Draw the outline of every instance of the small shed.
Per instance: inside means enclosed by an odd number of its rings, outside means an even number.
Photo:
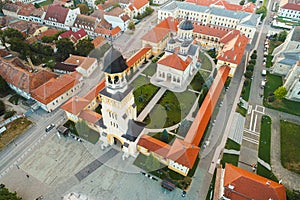
[[[67,136],[69,132],[69,128],[65,127],[61,125],[60,124],[57,128],[57,131],[64,136]]]

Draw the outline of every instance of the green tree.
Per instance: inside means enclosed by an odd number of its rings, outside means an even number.
[[[96,0],[95,3],[95,5],[103,4],[106,0]]]
[[[128,25],[128,29],[131,30],[135,30],[135,23],[132,21],[130,21]]]
[[[282,99],[286,96],[287,92],[286,88],[283,86],[281,86],[274,91],[274,96],[278,99]]]
[[[277,40],[283,42],[284,42],[286,38],[288,33],[286,32],[288,31],[283,30],[285,31],[281,31],[277,36]]]
[[[154,157],[153,153],[150,153],[150,154],[146,159],[145,163],[147,170],[151,172],[152,171],[156,170],[160,168],[160,164],[159,160],[155,157]]]
[[[266,17],[267,11],[267,10],[266,6],[262,6],[256,10],[256,14],[262,14],[262,16],[261,20],[262,20]]]
[[[0,76],[0,96],[3,97],[7,95],[10,90],[10,88],[5,80]]]
[[[166,143],[168,143],[169,139],[169,135],[166,129],[164,129],[161,136],[161,140]]]
[[[78,6],[80,10],[80,13],[85,15],[89,13],[89,9],[87,5],[85,4],[77,4],[77,8]]]
[[[64,61],[67,57],[68,59],[69,55],[74,53],[75,51],[75,49],[73,43],[69,40],[71,39],[65,38],[59,39],[61,40],[56,41],[56,45],[57,51],[55,56],[57,61]]]
[[[76,48],[76,54],[81,56],[85,56],[89,55],[90,52],[94,49],[94,45],[93,44],[90,40],[86,39],[82,40],[81,40],[77,43]]]
[[[4,115],[4,119],[7,119],[15,115],[16,113],[16,111],[14,110],[9,110],[7,111],[6,111]]]
[[[8,28],[4,30],[4,36],[10,39],[11,38],[17,38],[21,40],[24,40],[25,39],[22,33],[19,31],[15,29],[11,28]]]
[[[5,105],[3,101],[1,99],[0,102],[0,115],[3,115],[5,112]]]
[[[252,71],[246,71],[244,75],[246,79],[247,78],[250,79],[252,77],[253,73]]]
[[[36,3],[34,3],[35,8],[40,8],[40,5]]]
[[[1,184],[0,185],[0,200],[22,200],[22,198],[17,196],[17,193],[15,192],[11,193],[13,192],[10,192],[6,187],[5,189],[5,185]]]
[[[240,5],[244,5],[245,4],[245,0],[241,0],[239,3]]]

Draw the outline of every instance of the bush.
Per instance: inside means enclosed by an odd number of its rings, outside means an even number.
[[[275,97],[273,96],[269,96],[268,98],[268,102],[274,102],[275,101]]]
[[[254,69],[254,65],[252,64],[248,64],[247,68],[245,69],[248,71],[253,71]]]
[[[251,55],[251,59],[256,59],[257,58],[257,54],[252,53],[254,54]]]
[[[251,64],[255,65],[256,64],[256,60],[255,59],[251,59],[249,62],[249,64]]]
[[[10,111],[6,111],[4,115],[4,119],[7,119],[15,115],[16,113],[16,111],[12,110],[8,110]]]
[[[256,10],[256,14],[262,14],[261,20],[262,20],[266,17],[267,11],[267,10],[266,6],[262,6]]]
[[[5,112],[5,105],[3,101],[1,99],[0,102],[0,116],[2,116]]]
[[[244,86],[248,86],[250,84],[250,80],[249,79],[245,79],[244,84]]]
[[[248,79],[252,78],[253,72],[251,71],[246,71],[244,75],[246,79],[247,77]]]

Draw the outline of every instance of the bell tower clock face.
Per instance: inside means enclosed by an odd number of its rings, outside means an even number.
[[[116,76],[114,78],[114,84],[117,84],[119,82],[119,78],[120,77]]]
[[[108,76],[108,81],[111,85],[112,84],[112,80],[110,76]]]

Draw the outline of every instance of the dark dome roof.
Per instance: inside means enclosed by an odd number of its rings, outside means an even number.
[[[171,44],[175,44],[176,43],[175,39],[171,38],[168,43]]]
[[[111,47],[107,53],[105,54],[104,61],[104,71],[110,74],[119,73],[120,73],[127,69],[128,67],[126,61],[120,52],[112,47]]]
[[[194,27],[191,21],[186,19],[180,23],[179,28],[182,30],[193,30],[194,28]]]
[[[190,45],[190,41],[185,40],[184,42],[183,40],[183,44],[182,42],[181,47],[188,47]]]

